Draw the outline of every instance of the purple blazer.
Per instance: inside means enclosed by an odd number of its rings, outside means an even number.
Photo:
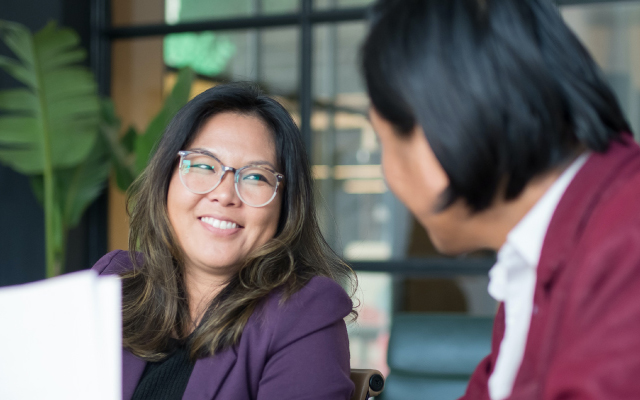
[[[280,306],[280,292],[273,293],[257,307],[247,323],[240,340],[236,345],[213,356],[197,360],[185,391],[183,399],[192,400],[209,400],[213,399],[230,400],[276,400],[349,399],[355,387],[350,379],[349,344],[344,318],[351,311],[352,303],[345,291],[336,283],[327,278],[317,276]],[[130,400],[147,363],[123,348],[123,400]],[[127,251],[116,250],[105,255],[91,268],[101,274],[118,274],[132,268]]]

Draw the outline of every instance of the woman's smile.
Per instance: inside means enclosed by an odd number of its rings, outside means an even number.
[[[238,224],[237,223],[227,219],[204,216],[199,218],[205,230],[217,237],[231,237],[240,233],[243,227]]]
[[[169,187],[167,199],[167,207],[170,221],[180,245],[184,251],[187,274],[196,270],[209,275],[215,275],[223,279],[232,275],[248,257],[250,253],[266,243],[276,235],[282,197],[278,192],[272,201],[261,207],[253,207],[244,203],[237,193],[233,171],[223,174],[219,183],[214,189],[206,193],[194,193],[185,186],[187,179],[204,176],[202,165],[210,167],[200,159],[196,162],[184,164],[188,166],[182,173],[186,176],[181,180],[179,168],[175,168]],[[221,113],[213,116],[204,124],[193,141],[185,150],[196,150],[210,154],[224,164],[235,169],[257,163],[277,166],[277,161],[273,135],[258,117],[236,113]]]
[[[224,220],[219,219],[212,217],[201,217],[200,220],[210,225],[215,228],[217,228],[223,230],[234,229],[239,227],[239,225],[235,222]]]

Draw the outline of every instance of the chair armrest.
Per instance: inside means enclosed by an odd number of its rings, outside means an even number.
[[[380,371],[373,369],[351,369],[350,376],[355,385],[355,390],[351,400],[366,400],[370,397],[374,397],[380,394],[384,387],[384,377]]]

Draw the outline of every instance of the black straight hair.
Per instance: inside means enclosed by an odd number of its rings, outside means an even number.
[[[408,135],[418,125],[422,128],[429,144],[450,180],[449,186],[441,195],[439,210],[443,210],[461,198],[476,212],[488,208],[498,195],[510,200],[516,198],[532,178],[568,162],[583,150],[605,152],[611,142],[630,129],[617,101],[599,69],[580,42],[565,24],[551,0],[379,0],[371,9],[371,27],[361,51],[361,64],[372,106],[395,127],[398,135]]]

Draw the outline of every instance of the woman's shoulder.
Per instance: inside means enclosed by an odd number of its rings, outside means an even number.
[[[336,282],[330,278],[317,276],[311,279],[298,291],[288,297],[284,297],[284,291],[275,291],[258,309],[257,321],[261,321],[258,325],[269,330],[294,334],[301,329],[313,331],[333,324],[342,320],[351,313],[353,306],[351,299],[345,290]]]
[[[317,302],[326,305],[333,305],[344,308],[345,306],[350,311],[352,308],[352,302],[349,296],[343,287],[331,278],[320,276],[316,276],[309,281],[302,289],[292,295],[290,299],[291,301],[304,302]]]
[[[319,312],[323,314],[344,314],[341,318],[349,314],[352,310],[353,304],[349,296],[342,286],[335,281],[327,277],[317,276],[310,280],[299,290],[287,298],[284,298],[284,291],[276,291],[267,301],[267,307],[278,313],[285,312],[290,313],[296,311],[307,313],[311,310]]]
[[[91,269],[95,271],[100,275],[117,275],[129,271],[133,268],[128,251],[120,250],[115,250],[106,254],[97,261]]]

